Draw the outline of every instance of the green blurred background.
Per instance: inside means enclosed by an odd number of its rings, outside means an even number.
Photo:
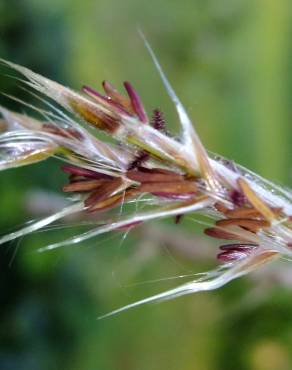
[[[155,223],[138,229],[125,238],[122,234],[113,234],[76,246],[42,254],[35,250],[53,240],[62,239],[79,230],[79,226],[67,227],[36,234],[0,248],[0,266],[0,368],[4,370],[64,369],[77,370],[188,370],[192,369],[209,370],[283,370],[292,368],[292,267],[283,262],[256,275],[233,282],[219,291],[189,296],[165,303],[145,306],[99,322],[95,317],[120,306],[181,283],[185,278],[145,284],[151,280],[203,271],[215,266],[216,244],[198,235],[198,228],[188,219],[179,226],[167,222]],[[159,107],[164,111],[170,128],[177,132],[178,126],[176,116],[137,31],[139,26],[145,32],[168,76],[194,121],[203,141],[209,150],[224,155],[285,186],[291,186],[291,165],[292,71],[292,2],[287,0],[159,0],[153,1],[115,0],[0,0],[0,56],[26,66],[46,76],[77,89],[85,83],[97,88],[104,78],[120,86],[123,80],[130,80],[138,90],[149,110]],[[67,178],[60,171],[58,161],[51,160],[44,163],[1,173],[0,231],[4,234],[31,219],[36,218],[62,207],[61,188]],[[30,99],[17,85],[17,81],[7,77],[8,69],[0,68],[1,91]],[[1,104],[23,111],[22,107],[1,96]],[[76,224],[78,220],[68,220],[67,225]]]

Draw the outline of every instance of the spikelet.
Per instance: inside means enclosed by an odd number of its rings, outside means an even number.
[[[262,265],[283,256],[291,256],[292,234],[292,196],[290,192],[279,187],[224,158],[215,158],[210,156],[199,138],[186,111],[170,85],[148,43],[144,40],[147,48],[160,75],[169,95],[175,106],[182,130],[180,139],[175,139],[167,132],[162,112],[156,109],[150,120],[140,97],[129,81],[124,83],[125,93],[121,93],[107,81],[103,82],[104,94],[84,85],[81,94],[41,76],[21,66],[2,60],[3,64],[19,72],[25,79],[24,83],[40,94],[50,99],[67,111],[67,113],[47,102],[52,111],[40,111],[46,119],[42,122],[0,107],[0,170],[32,163],[55,155],[66,163],[61,169],[69,175],[69,183],[63,186],[63,192],[77,195],[74,202],[56,214],[31,224],[20,230],[0,238],[0,244],[28,234],[75,212],[98,214],[99,220],[94,228],[82,234],[39,248],[41,252],[79,243],[107,232],[135,227],[144,222],[173,216],[177,223],[184,214],[202,214],[210,217],[213,227],[205,228],[205,234],[219,240],[230,240],[227,244],[220,245],[217,257],[221,263],[217,269],[206,273],[203,277],[173,289],[118,309],[105,317],[142,304],[169,299],[191,293],[216,289],[232,280],[248,273]],[[89,132],[88,127],[103,131],[116,140],[117,144],[102,142]],[[134,202],[138,205],[135,213],[124,215],[119,206]],[[138,201],[146,195],[148,200],[148,208],[140,210]]]

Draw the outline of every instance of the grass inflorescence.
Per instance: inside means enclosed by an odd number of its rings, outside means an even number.
[[[172,217],[177,224],[185,214],[203,214],[210,218],[213,225],[205,229],[205,234],[220,241],[217,257],[220,262],[219,267],[197,279],[173,289],[131,304],[109,314],[145,303],[168,299],[200,291],[216,289],[230,281],[282,256],[292,256],[292,193],[223,158],[211,156],[201,142],[186,111],[170,85],[152,51],[146,41],[147,47],[160,74],[170,97],[175,105],[181,127],[181,136],[175,139],[168,131],[162,111],[156,108],[149,117],[138,93],[128,81],[124,83],[125,93],[121,93],[107,81],[103,81],[103,93],[84,85],[81,92],[77,92],[39,75],[24,67],[2,60],[2,63],[24,76],[22,82],[48,104],[48,110],[32,107],[45,118],[40,120],[0,107],[2,118],[0,122],[0,169],[7,169],[42,161],[53,156],[64,162],[62,169],[68,176],[68,183],[64,185],[63,191],[72,195],[72,204],[52,215],[0,238],[2,243],[24,236],[74,213],[88,213],[98,215],[95,227],[84,233],[62,241],[41,247],[39,251],[47,251],[64,246],[69,246],[110,231],[133,228],[150,220]],[[116,142],[100,140],[94,135],[92,129],[100,130],[108,134]],[[136,209],[131,212],[123,212],[123,205],[136,202]],[[147,197],[147,207],[139,207],[140,200]],[[53,100],[55,104],[50,104],[48,99]]]

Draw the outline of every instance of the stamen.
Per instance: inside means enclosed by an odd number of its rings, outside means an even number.
[[[104,181],[103,179],[100,179],[96,180],[88,180],[78,181],[68,184],[63,187],[63,191],[66,192],[85,192],[92,191],[100,186]]]
[[[185,182],[153,182],[143,183],[139,188],[141,192],[158,193],[162,194],[166,193],[173,194],[178,194],[178,195],[187,193],[188,194],[194,194],[197,190],[197,185],[193,182],[187,181],[183,181]]]
[[[237,208],[233,210],[229,210],[226,212],[226,216],[229,218],[253,218],[251,219],[258,218],[262,218],[260,213],[254,208],[247,208],[241,207],[243,208]]]
[[[98,203],[106,199],[112,195],[122,184],[122,179],[118,178],[116,178],[112,180],[104,180],[97,190],[95,190],[85,201],[84,203],[88,208],[89,206],[88,210],[90,210]]]
[[[99,201],[92,205],[91,207],[87,209],[88,210],[86,211],[91,213],[99,211],[99,212],[111,209],[122,203],[123,199],[123,197],[121,194],[117,194],[113,196],[106,199],[102,201]]]
[[[254,219],[254,218],[258,219],[262,219],[262,214],[254,208],[246,208],[242,207],[244,208],[238,208],[233,210],[229,210],[226,212],[226,216],[229,218],[249,218]],[[282,208],[280,207],[271,207],[272,212],[273,210],[274,215],[280,215],[282,211]]]
[[[241,218],[236,218],[231,219],[225,219],[216,221],[216,225],[222,227],[232,225],[236,225],[244,228],[250,231],[255,233],[260,229],[271,226],[269,222],[264,220],[257,220]]]
[[[128,189],[122,194],[117,194],[110,197],[102,201],[100,201],[93,205],[88,209],[88,212],[94,212],[98,211],[99,212],[111,209],[121,204],[125,201],[138,195],[139,191],[136,189]]]
[[[227,214],[228,211],[230,211],[230,209],[226,207],[223,203],[219,202],[216,202],[214,205],[215,209],[219,212],[224,213],[222,214]]]
[[[91,170],[79,167],[70,165],[63,165],[61,168],[63,172],[67,173],[71,175],[82,177],[90,178],[95,179],[101,179],[99,178],[108,179],[113,179],[110,176],[96,172],[95,172]]]
[[[104,104],[108,107],[110,107],[118,111],[118,113],[124,114],[128,116],[130,116],[131,115],[129,111],[128,111],[119,103],[115,101],[110,97],[108,96],[104,96],[94,89],[88,86],[83,86],[82,90],[87,94],[102,104]]]
[[[149,121],[145,110],[141,100],[138,94],[131,84],[130,83],[126,81],[125,83],[124,81],[124,86],[128,94],[131,101],[132,107],[135,112],[139,118],[143,123],[147,123]]]
[[[130,99],[119,93],[119,92],[113,85],[106,81],[103,81],[102,85],[107,96],[111,98],[111,99],[122,107],[128,112],[130,113],[134,113]]]
[[[165,172],[158,170],[153,169],[148,171],[141,168],[138,170],[131,170],[126,172],[126,175],[128,179],[142,183],[148,182],[146,183],[155,182],[170,182],[185,181],[184,177],[174,172],[169,171]]]
[[[229,231],[225,230],[221,228],[211,227],[213,228],[206,228],[204,231],[205,234],[211,237],[220,239],[231,240],[238,240],[238,235]]]

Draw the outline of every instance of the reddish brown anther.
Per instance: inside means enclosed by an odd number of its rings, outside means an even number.
[[[122,195],[121,194],[117,194],[115,195],[110,197],[103,200],[101,200],[93,204],[87,210],[87,212],[91,213],[96,212],[100,212],[108,210],[113,208],[117,206],[122,203],[123,199],[124,199]]]
[[[114,101],[111,97],[102,95],[99,92],[92,88],[88,86],[83,86],[82,90],[88,95],[92,97],[92,98],[96,100],[103,105],[109,108],[113,109],[118,113],[123,114],[128,116],[131,115],[129,111],[118,102]]]
[[[194,182],[188,181],[183,182],[146,182],[142,184],[139,188],[141,192],[146,193],[153,193],[156,195],[160,194],[163,195],[163,194],[169,196],[167,197],[171,197],[171,195],[178,195],[178,196],[187,194],[189,195],[193,195],[197,190],[197,186]]]
[[[222,214],[226,214],[228,213],[230,209],[226,207],[223,203],[219,202],[216,202],[214,205],[215,209],[219,212],[224,213]]]
[[[99,187],[105,181],[102,179],[99,179],[95,180],[89,180],[75,181],[71,183],[64,186],[63,189],[64,192],[85,192],[92,191]]]
[[[96,179],[104,178],[105,179],[112,179],[112,177],[104,174],[93,171],[88,169],[70,165],[63,165],[61,168],[63,172],[76,176],[81,177]]]
[[[126,176],[130,179],[141,183],[158,182],[164,182],[185,181],[183,176],[174,172],[166,170],[160,169],[150,169],[140,168],[136,170],[131,170],[126,173]]]
[[[90,206],[87,211],[91,213],[94,212],[100,212],[108,210],[113,208],[121,204],[125,201],[130,199],[138,195],[140,192],[136,189],[128,189],[124,191],[124,192],[116,194],[105,199],[101,201],[99,201]]]
[[[158,194],[174,194],[178,195],[189,194],[194,194],[197,190],[197,185],[194,183],[196,182],[186,181],[173,182],[175,181],[171,182],[146,182],[142,184],[139,188],[141,192],[146,192]]]
[[[112,99],[112,100],[120,106],[124,108],[125,110],[131,114],[134,113],[130,99],[121,94],[113,85],[106,81],[103,81],[102,85],[107,96],[108,97]]]
[[[229,231],[225,230],[221,228],[214,227],[212,228],[206,228],[204,231],[205,234],[211,237],[219,239],[232,240],[238,240],[238,235]]]
[[[111,180],[103,180],[103,181],[99,187],[92,193],[90,195],[85,201],[84,204],[90,209],[94,208],[95,204],[100,202],[108,198],[116,191],[120,188],[122,184],[122,180],[119,178],[115,178]]]
[[[263,228],[271,226],[269,222],[264,220],[258,220],[242,218],[234,218],[232,219],[225,219],[216,221],[216,225],[222,227],[233,225],[236,225],[255,233],[259,230]]]

